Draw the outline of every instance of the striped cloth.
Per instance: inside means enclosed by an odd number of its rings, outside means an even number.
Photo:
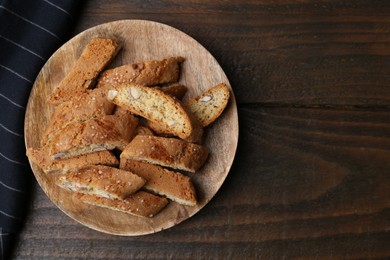
[[[77,0],[0,0],[0,259],[5,259],[9,256],[15,234],[20,231],[29,203],[29,193],[32,182],[32,174],[25,153],[24,137],[23,133],[25,109],[31,88],[36,77],[42,67],[51,54],[66,41],[75,18],[78,7]]]

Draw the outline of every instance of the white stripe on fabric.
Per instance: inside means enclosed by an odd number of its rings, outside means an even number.
[[[23,137],[24,136],[11,130],[6,127],[2,124],[0,122],[0,127],[1,127],[6,131],[10,133],[19,137]]]
[[[13,219],[21,219],[19,218],[14,216],[6,213],[5,212],[0,210],[0,213],[3,214],[3,215]]]
[[[43,57],[36,53],[23,46],[22,45],[15,42],[1,35],[0,34],[0,38],[1,38],[5,40],[22,49],[34,55],[44,61],[46,60]]]
[[[55,4],[47,0],[43,0],[43,1],[52,6],[58,9],[64,13],[70,16],[71,17],[73,16],[66,11],[66,10]]]
[[[26,166],[24,163],[14,160],[11,159],[7,157],[1,153],[0,154],[1,158],[2,157],[6,160],[13,163],[21,165]]]
[[[2,227],[0,227],[0,247],[1,257],[0,259],[5,259],[4,256],[4,249],[3,240],[3,236],[7,236],[11,234],[9,233],[3,233],[2,231]]]
[[[4,259],[4,255],[3,242],[3,238],[2,240],[3,235],[2,231],[2,227],[0,227],[0,240],[1,254],[1,259]]]
[[[10,190],[17,192],[24,193],[24,191],[14,188],[8,185],[7,185],[1,181],[0,180],[0,184],[4,187]]]
[[[20,105],[13,101],[11,99],[0,93],[0,97],[4,98],[5,99],[11,103],[12,104],[20,108],[25,109],[25,107]]]
[[[11,234],[9,233],[3,233],[2,231],[2,227],[0,227],[0,243],[1,257],[0,259],[4,259],[4,249],[3,240],[3,236],[7,236]]]
[[[1,8],[15,16],[31,24],[44,31],[48,33],[54,37],[60,40],[62,40],[57,35],[45,28],[39,25],[34,22],[29,20],[22,16],[3,6],[0,6],[0,8]]]
[[[20,78],[25,80],[26,81],[30,83],[32,83],[30,80],[23,76],[11,69],[1,64],[0,63],[0,67],[1,67],[16,75]]]

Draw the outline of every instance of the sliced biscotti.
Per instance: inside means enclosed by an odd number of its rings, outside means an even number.
[[[146,181],[142,178],[128,171],[106,166],[98,165],[94,166],[88,166],[75,171],[71,171],[61,176],[56,180],[56,184],[61,187],[76,192],[89,194],[111,199],[123,199],[139,190],[144,185]]]
[[[107,87],[116,86],[129,83],[151,86],[158,84],[174,82],[178,81],[180,74],[180,64],[184,61],[184,57],[171,57],[166,59],[160,60],[156,60],[148,61],[125,65],[116,68],[110,69],[104,71],[99,78],[97,85],[98,88],[103,87]]]
[[[120,111],[118,110],[115,111],[114,116],[119,120],[123,122],[119,123],[125,126],[117,129],[121,130],[120,131],[122,136],[124,136],[126,140],[130,140],[127,143],[120,146],[115,147],[122,151],[124,150],[126,145],[133,139],[133,137],[137,135],[137,131],[139,124],[138,125],[139,119],[138,117],[137,117],[129,111],[128,111],[124,109],[120,109]]]
[[[177,83],[175,83],[162,87],[154,87],[158,89],[159,89],[165,93],[179,100],[181,100],[188,90],[187,87],[181,84]],[[168,136],[172,137],[173,135],[170,131],[170,130],[156,122],[148,120],[144,121],[144,125],[151,129],[153,129],[153,131],[159,135],[164,136]],[[200,143],[201,141],[201,136],[200,134],[203,133],[203,130],[197,131],[199,130],[196,130],[199,134],[197,137],[192,139],[193,142]],[[195,121],[194,125],[197,126],[195,125],[201,126],[201,124]],[[191,118],[193,122],[194,120],[193,119]],[[203,127],[199,127],[197,128],[201,128]]]
[[[216,120],[221,114],[225,108],[228,102],[230,95],[230,91],[226,84],[220,83],[205,92],[201,95],[193,99],[188,100],[185,104],[196,118],[200,121],[204,128]]]
[[[203,130],[198,122],[195,121],[178,100],[158,89],[148,87],[134,84],[128,84],[115,87],[116,88],[108,91],[108,98],[113,100],[111,101],[135,114],[139,115],[164,127],[168,132],[185,140],[191,142],[200,142],[203,134]]]
[[[54,159],[63,159],[98,151],[107,150],[112,150],[115,148],[122,148],[126,146],[134,135],[138,123],[138,119],[128,113],[127,114],[113,115],[108,115],[101,118],[90,119],[86,121],[73,123],[68,125],[54,135],[48,145],[49,153]]]
[[[72,158],[66,159],[60,159],[56,160],[49,156],[46,150],[42,149],[37,149],[29,148],[27,151],[27,155],[31,162],[37,165],[46,173],[51,174],[61,174],[87,166],[95,165],[119,166],[119,161],[114,155],[111,151],[101,151],[77,156]]]
[[[103,69],[115,56],[119,49],[119,45],[112,39],[102,38],[94,38],[89,42],[76,62],[70,71],[48,98],[48,103],[56,105],[67,100],[72,96],[76,96],[87,91],[87,89],[91,88],[94,84],[98,75]]]
[[[169,138],[154,136],[136,136],[126,147],[124,151],[120,154],[120,159],[130,159],[144,161],[175,169],[194,172],[200,168],[205,162],[208,156],[208,150],[203,146],[187,142],[174,138]]]
[[[143,191],[139,191],[133,194],[122,200],[113,199],[109,199],[102,197],[86,194],[78,193],[75,197],[86,203],[97,206],[119,211],[133,215],[138,216],[151,218],[157,214],[168,204],[168,200],[166,198],[160,197]]]
[[[144,189],[150,191],[159,195],[165,196],[170,199],[180,204],[190,206],[195,206],[197,202],[196,199],[196,193],[193,185],[189,177],[184,175],[180,173],[171,171],[157,165],[154,165],[147,162],[140,161],[128,159],[122,159],[120,163],[120,168],[126,170],[130,171],[146,180],[144,187]]]
[[[92,118],[102,117],[103,116],[112,114],[115,106],[112,102],[107,99],[107,91],[103,89],[95,89],[77,96],[72,97],[71,99],[60,104],[54,108],[54,112],[50,119],[48,126],[42,137],[41,141],[41,145],[44,145],[49,142],[53,134],[71,123],[85,121]]]
[[[136,130],[136,135],[151,135],[153,136],[154,134],[152,130],[145,126],[138,125],[137,129]]]
[[[147,127],[147,128],[152,130],[156,135],[166,137],[174,137],[170,130],[163,126],[153,121],[147,120],[142,123]]]
[[[181,100],[184,96],[187,93],[188,89],[187,87],[181,84],[177,83],[175,83],[162,87],[156,87],[161,90],[165,93],[179,100]]]

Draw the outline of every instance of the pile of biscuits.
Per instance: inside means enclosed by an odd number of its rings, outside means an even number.
[[[188,206],[197,205],[196,192],[190,178],[186,173],[194,173],[203,166],[210,152],[202,144],[204,129],[219,117],[227,105],[230,95],[230,89],[223,83],[214,86],[200,96],[181,102],[182,97],[186,94],[187,87],[178,83],[182,63],[186,60],[182,57],[171,57],[161,60],[145,61],[109,69],[105,69],[119,51],[120,47],[115,40],[106,38],[94,38],[88,43],[70,71],[49,96],[47,101],[54,109],[45,132],[41,138],[40,147],[27,149],[27,155],[32,163],[38,165],[45,174],[54,174],[56,185],[73,192],[74,196],[83,202],[143,217],[153,217],[158,213],[171,201]]]

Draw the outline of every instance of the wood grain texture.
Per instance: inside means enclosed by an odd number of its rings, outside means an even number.
[[[119,19],[148,19],[169,24],[191,35],[210,51],[225,71],[237,97],[240,128],[239,143],[235,161],[227,179],[215,197],[195,216],[179,225],[160,233],[134,238],[127,238],[104,235],[81,226],[67,217],[52,204],[38,187],[35,191],[31,212],[15,251],[15,259],[51,259],[55,258],[96,259],[257,259],[303,258],[309,259],[390,258],[390,199],[388,174],[390,166],[390,93],[389,82],[390,2],[361,0],[357,1],[260,0],[234,1],[180,1],[170,0],[148,1],[117,1],[87,1],[74,34],[98,24]]]
[[[385,1],[336,1],[332,0],[320,1],[305,0],[301,1],[261,1],[257,0],[245,1],[216,1],[209,3],[202,1],[172,1],[98,1],[96,9],[84,15],[80,20],[88,26],[92,26],[103,20],[122,19],[129,16],[141,19],[149,19],[167,23],[187,33],[199,41],[214,55],[230,78],[232,86],[240,86],[236,98],[239,103],[293,104],[318,105],[346,105],[363,106],[368,105],[389,106],[388,83],[390,79],[390,30],[388,25],[390,21],[390,5]],[[94,17],[99,16],[99,20]]]

